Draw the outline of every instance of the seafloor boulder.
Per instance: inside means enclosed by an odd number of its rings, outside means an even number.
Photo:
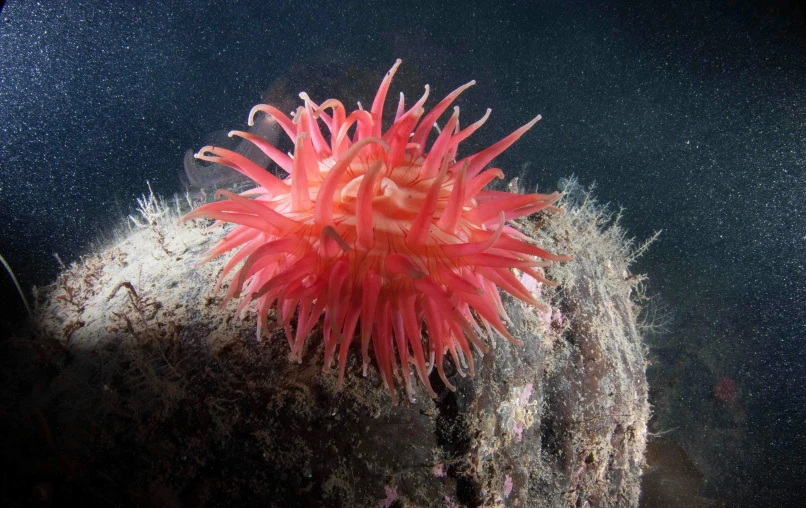
[[[111,246],[72,265],[37,296],[37,332],[11,341],[14,348],[5,358],[6,405],[15,407],[15,425],[5,438],[4,449],[19,462],[12,479],[23,494],[59,504],[80,499],[92,504],[170,506],[637,506],[649,415],[643,346],[636,322],[636,299],[641,279],[627,271],[635,253],[619,226],[590,200],[566,203],[567,213],[537,215],[519,225],[551,251],[575,253],[575,261],[555,264],[546,271],[559,287],[531,287],[552,309],[543,313],[512,298],[504,298],[513,334],[525,343],[517,347],[500,338],[478,364],[474,379],[448,372],[458,391],[447,391],[435,374],[430,377],[439,397],[431,400],[418,385],[415,399],[394,407],[372,366],[364,379],[357,354],[350,355],[344,391],[336,392],[336,372],[322,372],[322,339],[310,338],[301,364],[288,362],[288,344],[279,326],[264,342],[256,342],[254,313],[241,320],[233,317],[234,303],[222,310],[212,288],[224,260],[196,266],[201,254],[221,236],[220,230],[206,231],[202,223],[175,226],[181,202],[167,204],[145,196],[132,229]]]

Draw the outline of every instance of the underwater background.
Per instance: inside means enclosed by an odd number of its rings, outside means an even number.
[[[472,78],[479,83],[459,100],[464,119],[477,119],[491,106],[491,122],[473,136],[468,149],[486,147],[539,113],[544,119],[495,162],[511,177],[520,173],[528,189],[552,192],[562,178],[575,176],[584,187],[596,182],[595,197],[623,215],[622,223],[639,241],[663,230],[636,269],[648,274],[656,327],[648,333],[650,401],[655,407],[649,430],[695,465],[689,488],[725,506],[797,506],[806,499],[806,223],[806,26],[799,2],[723,1],[707,2],[437,2],[261,2],[8,1],[0,12],[0,247],[26,290],[52,282],[61,267],[112,235],[150,183],[156,194],[184,193],[188,185],[182,162],[187,149],[198,149],[215,132],[244,125],[249,108],[264,99],[293,105],[303,89],[317,102],[332,97],[369,104],[380,77],[398,57],[404,62],[390,92],[418,97],[425,82],[438,98]],[[4,337],[24,320],[25,310],[9,277],[0,277]]]

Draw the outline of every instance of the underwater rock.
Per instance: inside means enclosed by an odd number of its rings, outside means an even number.
[[[414,403],[407,400],[397,382],[402,404],[394,406],[372,363],[363,378],[359,349],[350,351],[344,390],[337,391],[335,369],[323,372],[321,326],[316,326],[299,363],[288,362],[289,348],[282,327],[270,323],[270,339],[256,342],[254,313],[249,309],[242,320],[233,317],[234,301],[222,310],[211,284],[227,260],[221,258],[197,267],[201,255],[225,233],[221,228],[199,234],[209,223],[175,224],[188,205],[175,199],[170,205],[151,195],[142,197],[137,225],[108,248],[83,258],[37,295],[37,333],[19,341],[13,364],[40,365],[17,376],[37,391],[19,389],[21,420],[39,423],[14,430],[3,443],[26,457],[16,481],[33,486],[47,478],[54,503],[90,496],[99,502],[175,506],[264,505],[279,506],[637,506],[649,418],[644,349],[636,322],[636,294],[643,279],[627,271],[635,256],[621,228],[589,198],[568,206],[564,214],[539,213],[517,225],[550,251],[574,252],[575,261],[554,264],[546,274],[561,285],[529,287],[552,308],[544,312],[504,296],[512,334],[525,343],[518,347],[499,337],[487,355],[476,358],[476,376],[463,378],[446,363],[455,392],[446,389],[435,372],[429,377],[438,395],[434,400],[417,384]],[[45,442],[26,455],[18,443]]]

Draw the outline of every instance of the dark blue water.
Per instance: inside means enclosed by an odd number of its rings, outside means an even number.
[[[285,90],[307,90],[316,101],[336,90],[344,103],[371,102],[373,89],[397,57],[405,60],[391,89],[417,98],[427,82],[438,97],[473,78],[479,83],[460,100],[465,125],[493,107],[493,115],[467,150],[488,145],[541,112],[544,119],[496,163],[514,175],[526,167],[531,184],[551,190],[562,176],[576,175],[584,185],[596,181],[599,200],[625,207],[623,224],[640,239],[662,228],[661,238],[637,267],[651,276],[651,288],[672,312],[672,333],[651,339],[654,431],[665,432],[687,451],[707,477],[701,494],[733,505],[758,506],[801,500],[806,496],[806,311],[806,221],[802,212],[806,203],[806,34],[801,7],[795,2],[648,2],[640,9],[625,0],[591,8],[590,2],[433,2],[417,6],[409,2],[237,2],[225,6],[213,1],[159,2],[108,1],[41,2],[10,0],[0,14],[0,249],[26,287],[48,283],[59,270],[54,252],[68,263],[117,222],[150,181],[156,193],[171,194],[181,189],[177,178],[185,149],[199,147],[206,133],[241,126],[260,93],[282,79]],[[0,277],[5,323],[24,312],[6,276]],[[735,381],[736,399],[727,404],[714,396],[714,385],[724,377]]]

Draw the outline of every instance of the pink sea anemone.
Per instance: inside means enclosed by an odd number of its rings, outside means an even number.
[[[406,110],[402,92],[393,124],[383,132],[382,115],[389,85],[401,61],[397,61],[385,76],[369,111],[360,108],[348,114],[341,102],[332,98],[317,105],[305,93],[299,94],[304,102],[290,118],[271,105],[256,105],[248,115],[251,126],[257,113],[271,115],[294,143],[293,156],[284,153],[256,135],[236,130],[228,134],[250,140],[290,176],[280,179],[234,151],[205,145],[195,157],[228,166],[250,177],[258,186],[241,194],[220,190],[215,194],[228,199],[203,205],[185,216],[183,220],[205,218],[237,224],[206,256],[206,261],[240,247],[226,265],[216,288],[235,270],[223,303],[244,293],[237,312],[242,313],[252,301],[256,303],[258,339],[267,328],[269,311],[274,307],[289,341],[292,360],[301,361],[306,339],[321,319],[324,339],[324,368],[329,369],[338,348],[338,387],[342,388],[349,350],[358,329],[365,376],[371,344],[379,374],[396,405],[394,378],[403,379],[410,400],[412,396],[410,363],[430,395],[435,396],[427,375],[434,366],[446,387],[454,390],[443,369],[444,356],[449,353],[459,374],[475,373],[471,343],[483,354],[488,348],[480,337],[494,330],[514,344],[520,344],[503,325],[507,320],[498,288],[532,305],[542,306],[510,270],[517,269],[546,284],[537,267],[572,258],[552,254],[536,246],[506,222],[552,207],[561,195],[517,194],[483,189],[493,178],[504,178],[501,169],[484,167],[540,120],[539,116],[482,152],[457,159],[458,145],[485,123],[490,113],[461,130],[457,106],[428,150],[427,141],[439,117],[473,81],[456,89],[426,114],[429,86],[415,104]],[[296,314],[296,330],[291,326]]]

